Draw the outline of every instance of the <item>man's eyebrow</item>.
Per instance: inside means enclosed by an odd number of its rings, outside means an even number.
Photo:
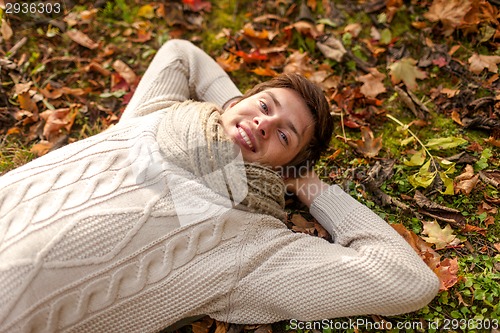
[[[288,119],[287,124],[289,128],[295,133],[298,139],[298,145],[300,145],[301,137],[303,136],[299,135],[298,131],[292,122]],[[274,103],[277,107],[281,108],[281,104],[280,103],[273,92],[269,91],[265,91],[263,92],[270,96]]]

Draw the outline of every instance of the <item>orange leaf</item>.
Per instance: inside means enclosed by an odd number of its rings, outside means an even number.
[[[273,77],[278,75],[278,73],[273,70],[269,68],[258,67],[258,68],[252,70],[252,72],[258,75],[263,76],[269,76]]]
[[[457,274],[458,270],[458,262],[457,258],[452,259],[447,258],[442,261],[439,264],[434,270],[440,281],[440,290],[442,291],[447,290],[453,286],[458,280]]]
[[[222,55],[216,58],[216,62],[227,72],[230,72],[235,71],[240,69],[241,65],[241,64],[237,58],[234,54],[229,53],[225,55]]]
[[[346,142],[348,144],[366,157],[371,158],[377,156],[379,152],[382,147],[382,137],[374,138],[373,133],[370,128],[366,126],[360,127],[362,138],[361,140],[354,140],[350,139]]]
[[[479,227],[468,224],[466,224],[464,228],[463,227],[462,232],[476,232],[484,236],[486,236],[486,229],[484,228]]]
[[[39,157],[46,154],[48,152],[49,152],[53,145],[53,144],[47,141],[43,140],[38,143],[32,146],[32,147],[30,150],[31,153],[33,153]]]

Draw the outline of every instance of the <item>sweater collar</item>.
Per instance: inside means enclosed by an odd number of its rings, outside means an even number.
[[[220,121],[220,109],[212,103],[189,101],[174,104],[169,108],[159,126],[157,135],[158,143],[164,155],[175,164],[191,174],[199,181],[215,192],[230,199],[232,207],[257,213],[271,215],[281,220],[285,219],[286,215],[284,211],[284,196],[285,190],[284,183],[280,175],[268,167],[254,163],[244,163],[239,148],[226,135]]]

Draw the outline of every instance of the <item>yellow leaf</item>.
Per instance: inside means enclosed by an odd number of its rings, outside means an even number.
[[[154,8],[149,4],[148,4],[141,7],[140,8],[137,14],[138,16],[143,17],[150,19],[154,18],[155,17]]]
[[[460,240],[454,235],[452,228],[448,225],[442,229],[436,221],[429,221],[431,222],[422,221],[423,225],[423,229],[422,233],[429,237],[421,237],[427,242],[436,245],[436,250],[442,249],[449,245],[453,246],[459,244]]]

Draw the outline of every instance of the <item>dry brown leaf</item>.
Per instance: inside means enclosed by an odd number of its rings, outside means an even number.
[[[494,248],[499,252],[500,252],[500,243],[497,243],[493,244]]]
[[[316,45],[321,52],[322,52],[324,56],[328,58],[336,61],[341,62],[343,58],[347,51],[345,49],[341,41],[329,35],[326,40],[317,42]]]
[[[69,29],[66,33],[72,40],[82,46],[86,47],[90,49],[94,49],[98,47],[100,45],[94,41],[88,36],[84,33],[78,30],[74,29],[70,30]]]
[[[344,29],[344,33],[348,33],[352,35],[352,37],[357,37],[361,31],[362,29],[362,25],[359,23],[350,23],[352,24],[348,24]]]
[[[460,192],[466,195],[469,195],[474,188],[478,182],[479,178],[479,173],[471,178],[462,180],[456,184],[455,184],[454,188],[455,194],[459,193]]]
[[[484,228],[479,227],[468,224],[466,224],[462,230],[463,233],[476,232],[484,236],[486,236],[486,229]]]
[[[53,145],[53,144],[47,141],[43,140],[38,143],[33,145],[31,149],[30,148],[30,152],[35,154],[38,158],[39,157],[46,154],[48,152],[49,152]]]
[[[4,40],[8,40],[12,38],[13,33],[12,29],[6,20],[2,18],[1,23],[1,33]]]
[[[192,332],[195,333],[207,333],[211,330],[210,329],[214,322],[214,319],[213,319],[208,316],[206,316],[201,319],[193,323],[192,324]]]
[[[472,166],[469,164],[468,163],[464,169],[463,173],[456,177],[455,176],[455,181],[458,182],[458,181],[471,179],[474,175],[474,171]]]
[[[458,258],[449,259],[451,258],[447,258],[442,261],[439,264],[434,270],[440,281],[440,290],[442,291],[447,290],[457,283],[458,279],[457,275],[458,271]]]
[[[453,231],[449,224],[444,228],[442,230],[440,226],[436,221],[425,222],[427,221],[422,221],[423,227],[422,235],[423,234],[427,235],[427,237],[421,237],[427,242],[436,245],[436,250],[442,249],[448,246],[454,246],[459,244],[460,240],[453,235]]]
[[[443,31],[444,35],[449,36],[453,31],[453,30],[459,26],[467,13],[471,8],[471,4],[469,0],[434,0],[427,13],[423,14],[425,18],[432,22],[441,22],[443,26]]]
[[[314,71],[315,71],[314,67],[310,64],[310,59],[307,53],[302,53],[298,51],[294,51],[287,59],[287,62],[284,68],[284,73],[298,73],[303,75],[309,78]]]
[[[347,144],[356,149],[360,153],[366,157],[371,158],[377,156],[379,152],[382,147],[382,136],[375,138],[374,137],[373,133],[370,128],[366,126],[363,126],[360,128],[362,137],[360,140],[356,140],[348,139]]]
[[[58,137],[59,130],[64,128],[69,132],[74,122],[75,118],[77,114],[76,110],[71,108],[60,108],[62,109],[51,110],[47,110],[41,113],[40,117],[45,120],[45,124],[43,130],[43,136],[50,141],[50,138]]]
[[[363,82],[362,88],[360,88],[360,92],[367,97],[371,98],[375,98],[378,94],[386,92],[386,89],[383,83],[384,78],[385,80],[385,75],[381,73],[375,68],[370,68],[370,73],[363,76],[358,77],[356,81]]]
[[[489,214],[496,215],[498,211],[498,209],[497,208],[490,205],[484,201],[482,201],[478,206],[477,213],[478,215],[483,213],[485,212]]]
[[[461,227],[465,225],[466,220],[459,210],[440,205],[430,200],[417,190],[414,196],[415,203],[420,207],[419,212],[423,214],[434,218],[438,220],[450,223],[453,225],[459,226]]]
[[[125,63],[122,61],[118,59],[113,62],[112,67],[127,83],[129,86],[133,86],[137,80],[137,77],[133,70]]]
[[[493,56],[479,55],[475,53],[468,59],[470,65],[469,70],[475,74],[479,74],[486,68],[491,72],[495,73],[499,70],[497,64],[500,63],[500,56]]]

